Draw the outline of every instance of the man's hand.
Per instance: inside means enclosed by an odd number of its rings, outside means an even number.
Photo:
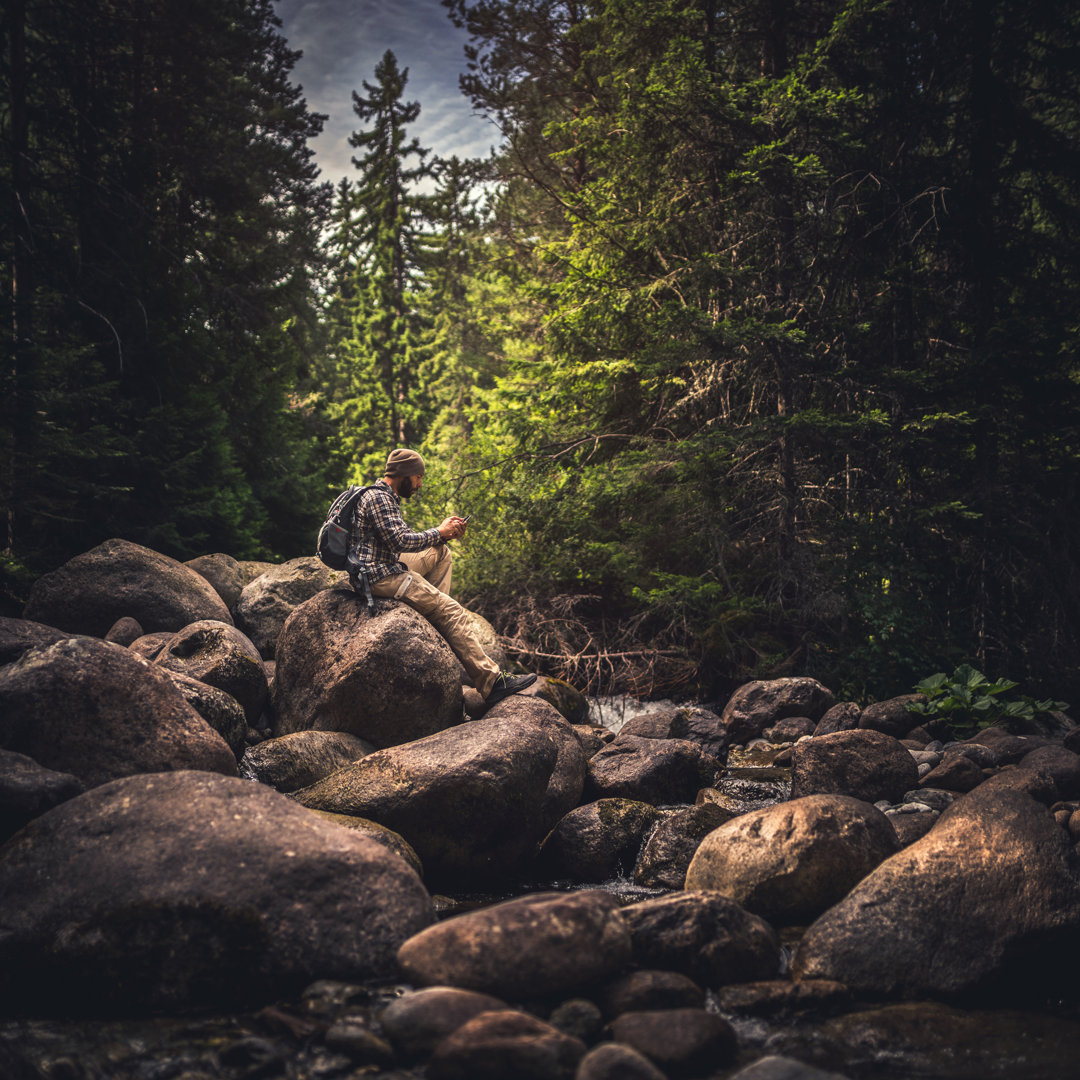
[[[440,536],[443,540],[448,540],[458,538],[464,534],[466,527],[466,522],[464,518],[457,516],[452,516],[446,519],[438,528]]]

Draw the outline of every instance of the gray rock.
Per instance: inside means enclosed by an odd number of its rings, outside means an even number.
[[[233,1009],[295,993],[318,977],[360,981],[392,975],[397,946],[433,920],[431,901],[413,870],[376,842],[325,822],[265,787],[204,772],[178,772],[128,777],[89,791],[45,814],[0,851],[0,997],[47,1015],[90,1010],[99,1016],[213,1007]]]
[[[701,746],[702,750],[722,764],[726,761],[730,740],[728,732],[720,717],[710,710],[696,706],[683,706],[669,705],[631,719],[624,724],[619,734],[658,739],[679,739],[694,742]]]
[[[612,1038],[637,1050],[670,1077],[697,1077],[734,1063],[737,1051],[737,1040],[733,1027],[719,1016],[704,1009],[683,1008],[627,1013],[619,1016],[610,1025]]]
[[[231,612],[236,605],[245,583],[240,563],[231,556],[223,553],[214,553],[186,561],[185,565],[206,579],[218,594]]]
[[[27,755],[47,768],[76,775],[88,788],[130,774],[180,769],[198,769],[235,775],[236,759],[226,743],[184,699],[167,674],[120,646],[83,636],[28,650],[17,662],[0,669],[0,695],[6,706],[0,717],[0,747]]]
[[[589,1051],[579,1064],[574,1080],[667,1080],[666,1076],[647,1058],[632,1047],[619,1043],[602,1043]]]
[[[431,1080],[528,1080],[572,1080],[578,1063],[586,1052],[585,1044],[531,1015],[510,1011],[480,1013],[444,1039],[437,1047],[428,1063],[425,1074]]]
[[[1044,807],[1022,792],[988,789],[989,782],[954,802],[928,834],[887,860],[808,929],[792,961],[794,977],[835,979],[850,986],[854,992],[904,997],[941,996],[975,990],[1028,1000],[1036,994],[1043,998],[1075,978],[1076,943],[1080,938],[1080,892],[1076,857],[1067,835]]]
[[[544,876],[567,877],[579,882],[601,882],[620,875],[627,875],[632,871],[645,834],[660,818],[659,812],[651,805],[634,800],[613,798],[597,801],[574,808],[562,818],[544,841],[539,854],[539,870]]]
[[[75,776],[45,768],[27,756],[0,749],[0,844],[36,817],[85,791],[84,785]]]
[[[852,730],[818,737],[795,746],[792,773],[792,799],[814,794],[845,795],[871,803],[884,798],[894,802],[918,783],[918,770],[907,749],[893,737],[872,730]]]
[[[163,631],[174,632],[203,618],[232,623],[232,617],[221,599],[205,579],[174,559],[124,540],[114,538],[76,557],[34,582],[23,617],[75,633],[102,638],[119,619],[127,615],[137,620],[148,633]]]
[[[686,877],[686,889],[718,892],[775,924],[804,925],[840,900],[848,891],[899,847],[895,832],[885,815],[870,804],[842,796],[816,794],[737,817],[710,833],[697,850]]]
[[[629,961],[631,953],[630,935],[614,897],[597,889],[567,893],[542,893],[522,897],[460,915],[430,927],[407,940],[397,954],[404,977],[421,986],[455,986],[491,994],[510,1000],[570,994],[581,988],[611,977]]]
[[[377,600],[377,616],[369,617],[364,600],[348,589],[324,590],[295,609],[278,639],[276,670],[272,692],[275,736],[308,729],[347,731],[381,748],[410,742],[449,727],[462,719],[462,693],[458,661],[445,640],[427,619],[399,601]]]
[[[775,932],[763,919],[750,913],[728,898],[716,893],[684,892],[625,906],[621,915],[630,931],[635,966],[681,972],[704,987],[717,987],[727,983],[771,978],[778,974],[780,966],[780,947]]]
[[[269,565],[264,571],[245,585],[235,605],[237,626],[250,638],[264,659],[275,659],[278,638],[289,616],[304,603],[324,591],[335,586],[348,587],[348,574],[332,571],[315,557],[292,559],[282,565]]]
[[[675,890],[682,890],[688,868],[699,845],[708,834],[732,818],[733,814],[716,803],[707,801],[695,806],[680,810],[660,821],[647,840],[634,869],[634,880],[637,885]]]
[[[441,1040],[481,1013],[504,1010],[508,1007],[502,1000],[489,995],[452,987],[434,986],[410,992],[389,1004],[380,1016],[380,1023],[401,1059],[406,1062],[418,1061],[428,1058]]]
[[[732,744],[745,744],[781,719],[793,716],[806,716],[813,720],[819,720],[835,702],[833,693],[814,679],[803,677],[794,677],[748,683],[736,690],[725,707],[721,717]]]
[[[693,802],[699,789],[712,783],[720,766],[718,761],[704,752],[698,744],[687,740],[646,738],[621,734],[589,759],[585,794],[592,799],[619,797],[638,800],[656,805]]]
[[[307,787],[374,752],[376,748],[358,737],[345,732],[321,731],[300,731],[263,741],[245,750],[239,764],[239,775],[243,778],[260,782],[286,793]]]
[[[561,718],[541,724],[521,723],[509,717],[491,717],[466,723],[404,745],[379,751],[292,795],[306,807],[370,818],[400,833],[414,846],[431,878],[443,880],[500,876],[531,857],[551,825],[549,815],[556,807],[549,790],[563,786],[557,770],[561,750],[576,741],[571,731],[563,741],[549,733],[556,724],[569,728]],[[565,791],[560,816],[578,801]]]

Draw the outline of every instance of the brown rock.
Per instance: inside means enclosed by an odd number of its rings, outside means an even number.
[[[616,1018],[610,1026],[613,1040],[635,1048],[670,1077],[698,1076],[732,1064],[736,1058],[737,1042],[734,1030],[729,1023],[717,1015],[702,1009],[691,1008],[627,1013]]]
[[[216,553],[198,557],[187,561],[185,565],[199,574],[209,582],[230,611],[235,607],[245,584],[240,563],[231,556],[223,553]]]
[[[31,620],[11,618],[0,616],[0,666],[10,663],[18,659],[32,647],[50,645],[70,637],[69,633]]]
[[[639,970],[622,976],[605,985],[598,995],[598,1000],[606,1017],[611,1018],[627,1012],[646,1011],[686,1007],[705,1008],[705,994],[701,987],[686,975],[673,971]]]
[[[546,876],[565,877],[580,882],[601,882],[620,875],[627,875],[632,871],[645,834],[660,819],[660,813],[651,805],[632,799],[604,799],[574,808],[562,818],[543,842],[539,856],[540,872]]]
[[[705,801],[698,805],[676,812],[660,821],[649,836],[634,868],[634,882],[647,887],[681,890],[685,881],[686,873],[697,849],[704,838],[715,829],[732,818],[732,813],[714,802]]]
[[[590,1050],[580,1062],[575,1080],[667,1080],[664,1073],[638,1051],[627,1045],[619,1043],[602,1043]]]
[[[621,734],[589,759],[585,794],[593,799],[618,797],[637,800],[655,805],[693,802],[699,789],[712,783],[719,768],[718,761],[705,753],[696,742],[675,739],[663,740]]]
[[[0,844],[36,817],[83,792],[85,787],[75,776],[45,768],[32,759],[21,754],[0,749]]]
[[[732,744],[744,744],[759,736],[764,729],[789,716],[806,716],[817,721],[834,703],[834,694],[812,678],[796,677],[748,683],[737,690],[726,705],[721,718]]]
[[[525,896],[451,918],[426,929],[403,943],[397,955],[404,977],[420,985],[448,985],[493,994],[509,1000],[569,994],[610,977],[630,960],[630,936],[615,899],[605,891],[589,890],[566,894],[546,893]]]
[[[920,786],[943,789],[963,793],[971,790],[983,782],[985,778],[981,769],[974,761],[964,755],[955,755],[942,761],[921,779]]]
[[[507,1009],[506,1004],[498,998],[472,991],[449,987],[433,986],[408,993],[394,1001],[381,1013],[380,1022],[398,1055],[406,1062],[421,1060],[429,1057],[441,1040],[481,1013]]]
[[[795,747],[792,777],[792,799],[814,794],[844,795],[871,803],[881,800],[898,801],[905,792],[915,788],[918,782],[918,771],[910,752],[893,737],[871,730],[840,731],[805,741]]]
[[[785,1014],[817,1013],[835,1010],[847,1006],[851,999],[850,991],[843,984],[827,980],[808,980],[797,983],[786,980],[769,980],[729,985],[718,990],[717,997],[722,1012],[766,1016]]]
[[[119,618],[129,616],[137,620],[148,633],[177,630],[201,619],[212,619],[232,624],[232,618],[224,603],[205,579],[174,559],[127,541],[113,538],[62,565],[33,584],[23,617],[75,633],[102,638]]]
[[[259,781],[282,792],[291,792],[307,787],[374,752],[376,748],[358,737],[344,732],[318,731],[300,731],[264,741],[247,749],[240,760],[239,774],[242,778]]]
[[[125,616],[117,620],[104,636],[104,640],[127,647],[144,635],[144,630],[138,621],[130,617]]]
[[[858,726],[860,729],[877,731],[901,739],[921,723],[920,715],[909,710],[907,706],[914,703],[925,703],[927,699],[923,694],[908,694],[868,705],[861,713]]]
[[[698,744],[704,752],[723,764],[726,760],[730,739],[725,725],[717,714],[702,707],[673,705],[660,708],[627,721],[618,734],[665,740],[670,739],[687,740]]]
[[[813,733],[815,737],[843,730],[850,730],[858,728],[862,709],[856,702],[840,702],[828,709],[818,722]]]

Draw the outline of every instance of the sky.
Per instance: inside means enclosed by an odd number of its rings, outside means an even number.
[[[374,68],[387,49],[393,50],[400,68],[409,69],[403,98],[421,103],[419,119],[406,131],[437,156],[485,157],[498,138],[494,124],[473,114],[471,105],[458,89],[458,77],[465,69],[464,48],[468,36],[453,25],[439,0],[276,0],[275,9],[283,24],[282,32],[290,47],[304,52],[292,73],[292,83],[301,85],[310,110],[328,115],[322,135],[312,143],[322,178],[335,184],[343,176],[355,177],[351,158],[356,152],[346,140],[361,125],[352,108],[352,90],[362,91],[362,81],[374,82]]]

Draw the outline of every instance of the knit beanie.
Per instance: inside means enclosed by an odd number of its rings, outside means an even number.
[[[421,455],[410,449],[398,448],[391,451],[386,464],[385,475],[390,477],[423,476],[425,472],[425,465]]]

